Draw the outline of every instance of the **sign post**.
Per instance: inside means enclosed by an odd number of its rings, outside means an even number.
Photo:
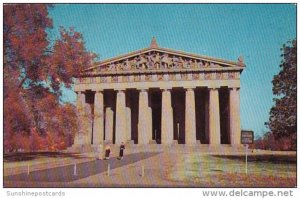
[[[248,174],[248,150],[249,144],[253,144],[254,140],[254,136],[253,131],[244,131],[244,129],[241,133],[241,143],[245,145],[245,173]]]
[[[77,164],[75,162],[74,166],[73,175],[76,176],[77,174]]]
[[[107,175],[110,176],[110,164],[108,164]]]
[[[30,167],[28,162],[27,167],[27,175],[31,174],[30,173]]]
[[[250,145],[246,144],[246,152],[245,150],[246,154],[245,156],[246,160],[245,158],[246,164],[246,169],[245,170],[246,174],[248,174],[248,170],[247,172],[248,168],[248,158],[247,160],[248,156],[248,146]]]

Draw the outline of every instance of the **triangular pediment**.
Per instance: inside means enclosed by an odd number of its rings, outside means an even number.
[[[119,72],[142,71],[150,70],[157,71],[176,70],[205,69],[205,68],[210,69],[216,68],[220,69],[233,68],[243,70],[244,64],[242,61],[235,62],[204,56],[173,50],[165,48],[160,48],[153,44],[152,47],[130,53],[102,61],[96,64],[96,66],[84,70],[83,74],[92,72],[93,73]]]

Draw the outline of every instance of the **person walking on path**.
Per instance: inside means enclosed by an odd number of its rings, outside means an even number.
[[[120,147],[119,158],[117,159],[122,160],[123,158],[125,146],[123,142],[122,142]]]
[[[103,159],[108,160],[110,157],[110,151],[111,153],[110,146],[108,145],[106,145],[105,150],[105,158]]]

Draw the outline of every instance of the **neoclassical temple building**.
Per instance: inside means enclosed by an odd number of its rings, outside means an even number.
[[[240,76],[245,66],[241,57],[235,62],[165,48],[159,47],[154,37],[149,47],[133,52],[102,61],[92,67],[85,70],[76,78],[75,89],[77,96],[77,107],[80,123],[79,130],[75,137],[74,145],[99,145],[104,143],[119,144],[123,142],[127,144],[161,144],[165,145],[176,144],[196,145],[203,144],[215,145],[226,144],[237,146],[241,145],[240,108]]]

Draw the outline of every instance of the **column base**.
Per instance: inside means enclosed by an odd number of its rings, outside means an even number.
[[[133,145],[134,144],[134,140],[129,140],[125,143],[129,145]]]
[[[198,141],[190,142],[186,142],[185,145],[189,146],[200,145],[200,143],[201,145],[200,140],[196,140]]]
[[[242,144],[231,144],[231,147],[236,148],[243,148],[246,147]]]
[[[209,144],[209,148],[208,148],[210,152],[219,152],[223,150],[222,145],[220,144]]]
[[[158,144],[156,140],[151,140],[150,139],[149,144]]]
[[[112,140],[104,140],[104,144],[112,144],[113,143]]]
[[[241,144],[233,144],[235,145],[231,145],[232,149],[237,152],[244,152],[245,150],[245,146]]]

